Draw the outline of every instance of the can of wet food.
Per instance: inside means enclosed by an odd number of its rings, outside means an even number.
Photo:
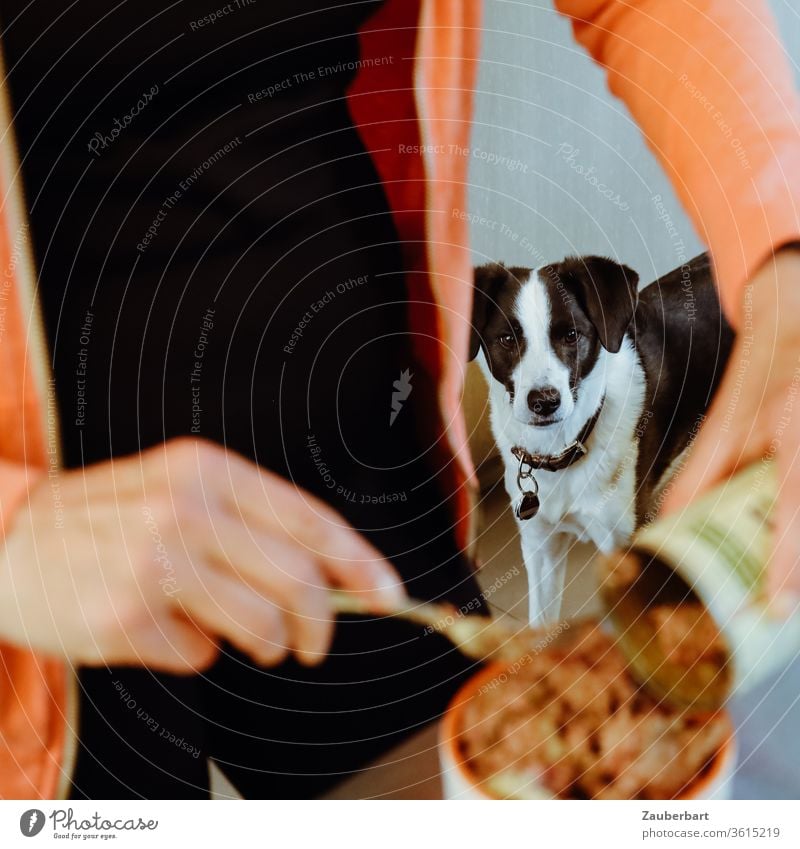
[[[751,688],[776,673],[800,654],[800,614],[788,613],[766,597],[766,568],[772,547],[771,516],[777,491],[777,477],[773,461],[765,461],[752,465],[676,513],[656,520],[639,531],[628,549],[598,560],[600,591],[619,645],[629,662],[631,671],[653,694],[675,705],[702,710],[717,710],[732,693]]]

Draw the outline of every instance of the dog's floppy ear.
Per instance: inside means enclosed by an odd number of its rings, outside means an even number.
[[[625,334],[633,318],[638,301],[638,274],[628,267],[605,257],[595,256],[576,257],[569,261],[569,276],[578,283],[578,295],[584,310],[597,331],[601,343],[611,354],[619,351]]]
[[[469,360],[473,360],[478,355],[482,335],[496,302],[496,295],[508,275],[508,269],[501,263],[490,263],[474,268],[474,277],[473,300],[469,354]]]

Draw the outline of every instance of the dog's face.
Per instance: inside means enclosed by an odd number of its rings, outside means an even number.
[[[492,376],[506,388],[515,420],[539,428],[549,428],[566,421],[575,409],[583,381],[592,373],[602,348],[612,353],[619,351],[636,306],[638,275],[627,267],[601,257],[590,256],[567,259],[559,263],[534,269],[491,264],[476,268],[472,335],[470,357],[474,358],[482,347]]]

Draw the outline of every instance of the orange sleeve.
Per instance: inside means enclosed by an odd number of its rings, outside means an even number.
[[[67,679],[64,664],[59,660],[34,654],[25,647],[0,642],[0,799],[55,798],[61,782],[66,740],[65,710]],[[45,476],[42,470],[0,458],[0,547],[17,513],[27,498],[30,488]]]
[[[670,179],[701,239],[710,247],[723,305],[730,320],[738,325],[743,285],[776,248],[800,239],[800,104],[784,49],[765,0],[555,0],[559,10],[571,18],[576,39],[588,49],[593,58],[607,68],[610,90],[625,102]]]
[[[0,459],[0,546],[13,521],[14,516],[28,494],[29,489],[43,477],[44,472],[39,469],[3,459]]]

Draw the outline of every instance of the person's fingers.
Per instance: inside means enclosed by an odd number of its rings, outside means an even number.
[[[328,590],[310,589],[301,589],[295,597],[293,605],[287,610],[291,639],[297,659],[305,665],[316,665],[322,662],[330,649],[335,625],[335,614],[332,608]]]
[[[378,550],[352,528],[340,514],[321,500],[298,488],[290,482],[259,467],[236,453],[202,441],[176,440],[168,460],[173,469],[180,467],[186,475],[200,474],[199,482],[208,510],[213,511],[219,501],[229,515],[248,527],[257,535],[281,536],[323,565],[329,578],[344,587],[364,594],[364,600],[378,612],[390,611],[404,600],[405,594],[399,576]]]
[[[130,635],[128,647],[116,657],[111,653],[104,653],[102,663],[132,663],[175,674],[194,674],[208,668],[216,658],[218,651],[216,640],[178,612],[173,614],[168,608],[158,620]]]
[[[405,593],[402,581],[390,563],[337,513],[328,508],[304,503],[305,494],[295,494],[293,509],[283,513],[278,517],[288,538],[293,544],[301,547],[320,564],[332,584],[363,593],[364,602],[380,612],[391,610],[403,602]]]
[[[225,470],[228,478],[228,485],[223,491],[226,509],[258,529],[272,531],[279,529],[303,542],[313,543],[325,527],[332,526],[344,529],[349,553],[362,557],[380,557],[379,552],[362,537],[354,532],[340,514],[323,501],[296,486],[289,481],[252,463],[234,452],[228,452]]]
[[[314,561],[307,556],[305,552],[274,538],[266,537],[261,539],[257,557],[252,561],[246,559],[245,564],[253,566],[254,580],[262,579],[282,607],[289,629],[289,643],[300,662],[310,665],[318,664],[327,653],[332,641],[335,622],[335,614],[332,609],[328,585],[325,577]]]
[[[321,559],[321,565],[326,576],[332,585],[356,594],[373,613],[391,613],[407,599],[401,577],[393,569],[377,568],[374,562],[358,562],[329,558]]]
[[[283,615],[277,606],[253,590],[240,580],[212,569],[205,569],[182,589],[176,600],[192,620],[196,622],[206,631],[224,638],[263,665],[275,665],[285,658],[288,647],[288,634]]]
[[[774,547],[768,573],[767,589],[771,597],[783,595],[792,603],[792,597],[796,600],[800,599],[800,456],[800,423],[793,418],[776,455],[778,483],[777,501],[774,508]]]
[[[742,397],[741,375],[729,367],[709,411],[688,451],[688,457],[684,465],[667,487],[660,512],[666,514],[679,510],[690,502],[730,476],[741,467],[758,458],[762,452],[762,435],[754,426],[753,416],[738,408]]]
[[[283,479],[235,454],[208,443],[178,440],[166,458],[172,475],[181,476],[188,495],[182,509],[198,514],[192,525],[203,549],[215,564],[239,577],[284,610],[289,630],[289,644],[303,663],[317,663],[329,649],[335,623],[328,592],[332,584],[361,593],[368,606],[381,613],[393,609],[405,599],[402,582],[390,564],[332,508]]]
[[[702,425],[684,465],[666,487],[660,513],[665,515],[679,510],[730,475],[735,469],[739,460],[737,451],[732,445],[721,439],[716,423],[710,418]]]
[[[209,560],[222,571],[228,573],[244,584],[248,584],[273,602],[284,614],[289,631],[288,643],[301,662],[311,664],[319,662],[326,653],[332,639],[334,616],[330,602],[328,581],[316,562],[305,550],[273,536],[253,533],[249,527],[228,516],[222,516],[215,522],[205,546]]]
[[[340,514],[318,499],[232,453],[228,467],[231,485],[225,504],[230,515],[248,525],[256,533],[285,536],[286,541],[303,550],[321,565],[330,581],[338,586],[362,593],[366,603],[378,612],[386,612],[404,601],[405,595],[401,578],[378,550],[352,528]]]

